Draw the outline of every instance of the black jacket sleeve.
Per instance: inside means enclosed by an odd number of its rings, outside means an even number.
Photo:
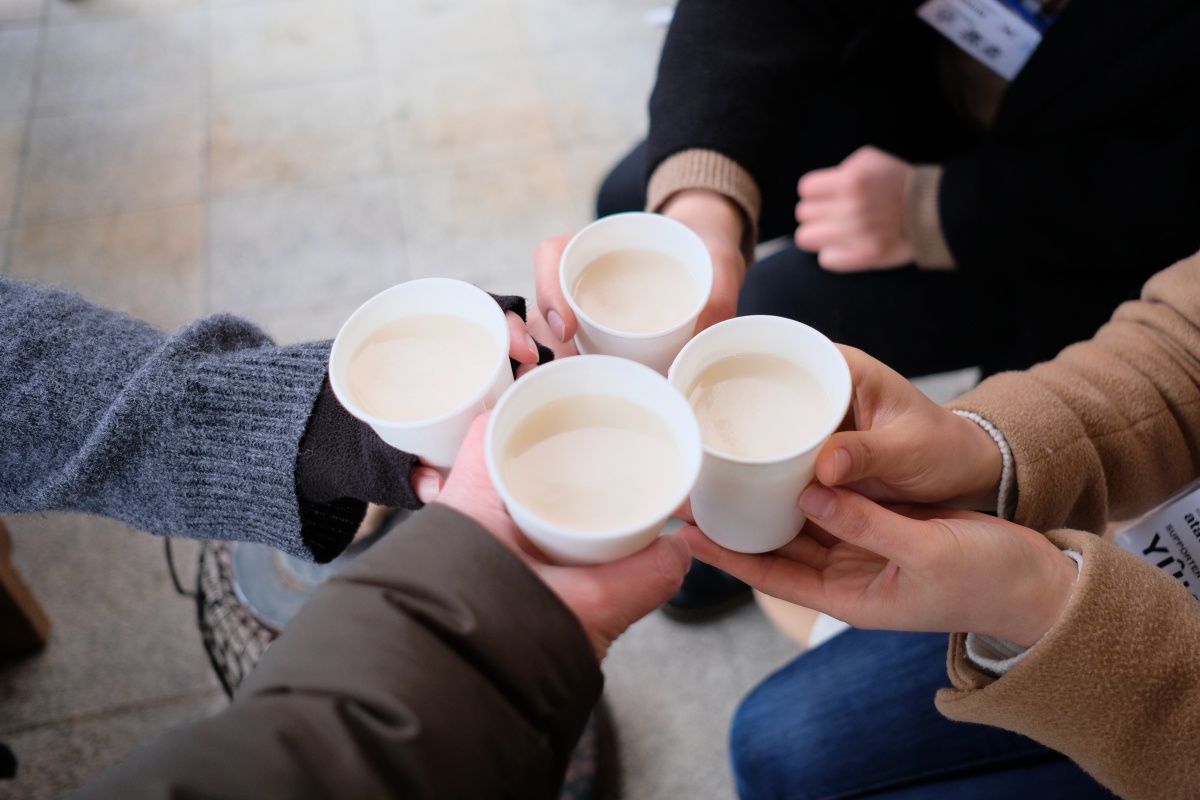
[[[650,132],[647,143],[647,176],[668,156],[691,148],[716,150],[743,166],[762,187],[769,184],[805,112],[805,98],[824,83],[858,32],[862,19],[875,4],[850,0],[844,2],[757,0],[680,0],[664,44],[656,84],[650,102]]]

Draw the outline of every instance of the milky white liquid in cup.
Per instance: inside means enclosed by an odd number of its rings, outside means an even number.
[[[371,333],[352,356],[346,376],[349,392],[362,409],[376,417],[395,422],[413,422],[437,417],[466,402],[492,379],[499,354],[498,345],[485,328],[471,321],[446,314],[430,314],[406,317],[388,324]]]
[[[687,320],[695,309],[699,292],[696,283],[685,266],[670,256],[650,249],[620,249],[601,255],[583,268],[572,289],[573,299],[580,309],[595,322],[611,329],[627,333],[651,333],[672,328]]]
[[[809,371],[781,357],[763,354],[742,354],[718,360],[701,371],[686,394],[696,414],[704,445],[723,454],[743,458],[766,459],[780,457],[804,448],[827,426],[832,412],[832,405],[817,379]]]
[[[533,514],[550,523],[575,531],[592,533],[634,526],[663,513],[662,504],[679,491],[684,465],[667,424],[655,414],[629,400],[612,396],[580,395],[549,402],[518,424],[504,447],[499,468],[510,494]]]

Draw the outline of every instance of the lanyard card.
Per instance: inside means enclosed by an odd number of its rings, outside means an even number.
[[[1174,577],[1195,597],[1200,601],[1200,535],[1200,480],[1197,480],[1153,510],[1141,517],[1117,528],[1115,539],[1118,545]]]
[[[1015,78],[1042,40],[1042,31],[1048,22],[1027,12],[1019,6],[1011,6],[1000,0],[929,0],[918,8],[917,15],[958,47],[1009,81]]]

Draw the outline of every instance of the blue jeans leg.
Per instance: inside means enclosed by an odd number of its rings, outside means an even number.
[[[948,639],[946,635],[850,630],[792,661],[753,690],[736,712],[731,733],[731,760],[741,800],[848,800],[852,798],[887,798],[891,800],[998,800],[1018,797],[1027,800],[1113,798],[1111,794],[1065,757],[1023,736],[992,727],[951,721],[938,714],[933,702],[937,689],[949,686],[945,664]]]

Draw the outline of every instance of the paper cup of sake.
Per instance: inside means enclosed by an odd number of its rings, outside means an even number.
[[[493,406],[513,381],[509,358],[509,332],[505,314],[492,297],[472,284],[445,278],[427,278],[396,285],[371,298],[351,315],[336,336],[330,353],[329,380],[336,397],[351,414],[366,422],[387,444],[419,457],[424,464],[446,471],[452,465],[472,419]]]
[[[681,350],[670,369],[668,380],[688,401],[700,426],[704,452],[702,471],[691,494],[691,509],[697,525],[709,538],[728,549],[749,553],[768,552],[785,544],[795,537],[807,520],[797,504],[800,493],[813,478],[817,452],[842,422],[850,403],[851,385],[850,371],[838,348],[820,332],[799,322],[772,316],[750,316],[724,320],[700,333]]]
[[[707,303],[712,290],[713,272],[712,260],[702,240],[686,225],[658,214],[630,212],[603,217],[579,231],[563,251],[559,272],[560,286],[578,322],[574,343],[581,354],[602,354],[620,356],[642,363],[665,375],[674,357],[693,334],[699,314]]]
[[[517,526],[550,558],[560,564],[602,563],[622,558],[651,544],[686,497],[699,473],[702,453],[697,423],[685,400],[658,373],[639,363],[611,356],[584,355],[553,362],[522,376],[498,403],[489,421],[486,439],[486,458],[491,477]]]

